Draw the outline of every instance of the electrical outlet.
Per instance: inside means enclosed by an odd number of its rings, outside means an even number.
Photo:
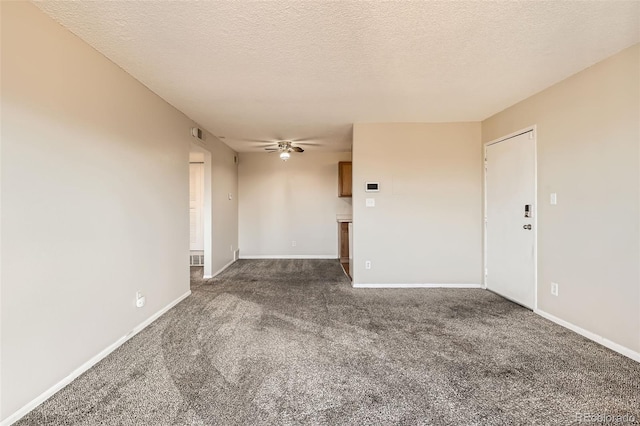
[[[558,287],[559,287],[558,283],[552,282],[551,283],[551,294],[555,296],[558,296]]]
[[[297,243],[296,241],[292,241],[291,243],[292,247],[296,247]]]
[[[367,260],[366,262],[365,260],[365,269],[371,269],[371,261]]]
[[[145,304],[145,296],[140,292],[142,291],[137,291],[136,294],[136,306],[139,308],[143,307]]]

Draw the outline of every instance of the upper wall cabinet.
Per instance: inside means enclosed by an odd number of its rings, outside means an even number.
[[[352,162],[338,162],[339,170],[338,191],[339,197],[352,197]]]

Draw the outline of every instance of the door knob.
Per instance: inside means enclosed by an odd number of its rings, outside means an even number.
[[[531,230],[532,229],[532,225],[528,224],[527,225],[523,225],[523,229],[527,230]]]

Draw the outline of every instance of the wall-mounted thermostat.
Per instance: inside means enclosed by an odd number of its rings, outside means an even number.
[[[377,182],[366,182],[365,187],[365,191],[368,192],[378,192],[379,190],[379,183]]]

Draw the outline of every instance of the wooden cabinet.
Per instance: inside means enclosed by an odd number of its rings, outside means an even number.
[[[338,186],[339,186],[338,191],[339,197],[352,197],[352,162],[338,162],[339,173]]]
[[[339,239],[340,259],[341,263],[349,262],[349,222],[339,222]]]
[[[352,270],[351,266],[352,260],[352,223],[349,221],[341,221],[339,218],[338,225],[338,236],[339,254],[340,262],[343,268],[350,280],[352,279],[350,272]]]

